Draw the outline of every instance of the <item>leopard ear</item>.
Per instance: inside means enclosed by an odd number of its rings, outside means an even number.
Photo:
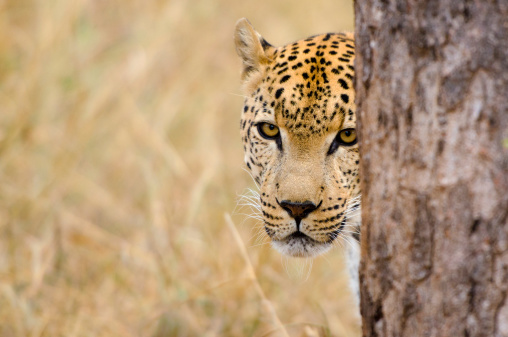
[[[247,19],[241,18],[236,24],[234,39],[237,53],[241,58],[243,62],[243,68],[241,77],[244,81],[251,75],[256,72],[261,72],[261,66],[270,62],[275,48],[271,45],[258,33],[254,29]]]

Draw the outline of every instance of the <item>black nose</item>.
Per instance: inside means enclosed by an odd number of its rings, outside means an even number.
[[[300,202],[292,202],[288,200],[284,200],[279,203],[281,207],[289,213],[289,215],[298,220],[300,220],[304,218],[310,213],[318,208],[314,203],[310,201]]]

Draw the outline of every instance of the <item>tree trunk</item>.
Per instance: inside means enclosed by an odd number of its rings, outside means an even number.
[[[356,18],[356,87],[362,175],[362,219],[361,308],[364,336],[444,336],[508,336],[508,17],[508,2],[501,0],[429,0],[371,0],[355,2]]]

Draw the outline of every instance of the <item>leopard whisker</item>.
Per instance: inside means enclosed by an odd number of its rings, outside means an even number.
[[[230,95],[242,97],[246,99],[248,98],[248,96],[236,93],[233,93],[229,92],[228,94]]]
[[[249,174],[249,175],[252,179],[256,185],[256,186],[258,189],[259,191],[260,189],[260,187],[258,183],[254,177],[253,177],[252,173],[245,168],[243,167],[242,169]]]
[[[359,214],[361,214],[361,209],[359,208],[351,210],[347,210],[343,213],[345,213],[345,215],[350,217],[355,216]]]
[[[262,229],[258,227],[257,229],[256,227],[256,233],[253,234],[249,240],[249,242],[255,241],[254,242],[254,244],[264,243],[268,243],[270,242],[269,238],[267,241],[267,237],[264,232],[264,231],[260,230]]]
[[[248,241],[249,242],[254,242],[255,246],[256,245],[263,242],[263,240],[266,240],[266,235],[264,235],[263,227],[260,221],[259,223],[252,228],[252,234]],[[268,242],[270,241],[269,239]]]
[[[254,210],[259,211],[257,210],[261,211],[261,210],[260,206],[255,204],[249,203],[238,203],[237,206],[240,206],[242,208],[249,207],[253,209]],[[258,212],[256,213],[260,213],[262,212]]]
[[[270,241],[267,241],[262,243],[251,245],[247,246],[250,248],[252,248],[262,246],[270,244]]]
[[[334,242],[341,243],[339,242],[344,242],[350,246],[350,248],[354,248],[353,243],[350,242],[348,237],[342,234],[342,236],[339,232],[338,239],[334,240]],[[345,247],[340,247],[343,248]]]

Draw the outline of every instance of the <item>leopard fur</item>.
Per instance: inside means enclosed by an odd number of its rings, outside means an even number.
[[[254,29],[246,19],[241,19],[237,24],[235,34],[236,49],[243,63],[242,79],[245,99],[241,121],[241,132],[245,153],[245,162],[260,190],[259,203],[266,233],[270,238],[273,247],[284,254],[297,257],[312,257],[324,253],[339,240],[347,241],[348,259],[353,288],[358,294],[358,284],[360,205],[359,151],[356,140],[349,142],[356,131],[355,96],[353,84],[354,68],[354,39],[352,33],[339,33],[318,35],[277,48],[268,43]]]

